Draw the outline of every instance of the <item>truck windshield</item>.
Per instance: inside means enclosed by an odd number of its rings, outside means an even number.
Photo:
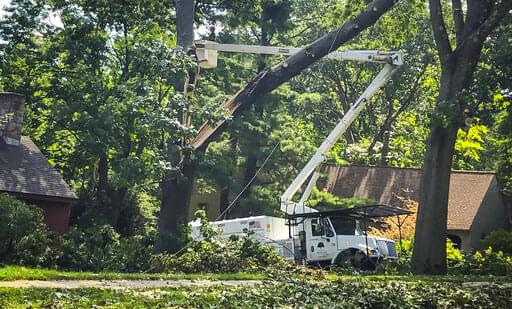
[[[339,217],[330,217],[331,222],[335,230],[337,235],[358,235],[357,231],[357,227],[356,220],[352,219],[353,218]]]

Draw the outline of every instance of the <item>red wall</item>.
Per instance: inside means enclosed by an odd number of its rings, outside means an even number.
[[[69,227],[69,222],[71,203],[64,201],[51,201],[39,200],[32,197],[22,196],[17,197],[30,205],[34,205],[38,207],[43,209],[44,221],[50,230],[54,232],[59,234],[63,234],[67,232]]]
[[[50,230],[59,234],[63,234],[68,231],[70,211],[70,204],[55,204],[51,205],[37,205],[42,208],[44,212],[44,221]]]

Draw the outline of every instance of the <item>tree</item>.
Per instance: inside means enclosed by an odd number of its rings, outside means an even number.
[[[188,140],[186,137],[179,140],[173,139],[167,141],[168,160],[173,166],[177,166],[179,170],[170,171],[164,177],[161,183],[162,198],[161,200],[160,215],[158,223],[158,236],[156,246],[156,251],[179,251],[186,241],[182,232],[186,227],[186,223],[197,163],[193,158],[189,148]],[[195,7],[194,0],[176,0],[176,20],[177,46],[186,52],[193,44],[193,34],[194,13]],[[179,91],[184,92],[185,96],[185,110],[178,115],[180,125],[186,128],[190,127],[189,113],[191,106],[190,98],[186,96],[187,88],[187,84],[196,82],[189,80],[187,76],[184,80],[178,80],[174,86]]]
[[[460,0],[451,0],[451,6],[447,4],[443,6],[441,0],[430,0],[430,15],[433,33],[441,66],[440,88],[434,112],[432,116],[420,184],[420,197],[416,227],[412,265],[414,273],[437,274],[444,274],[447,270],[445,245],[449,183],[454,151],[454,146],[458,129],[465,125],[465,112],[467,105],[467,90],[471,83],[473,75],[486,39],[512,8],[512,2],[507,0],[497,1],[475,1],[467,0],[465,7]],[[452,15],[450,26],[447,26],[446,17]]]
[[[73,209],[75,217],[88,218],[109,223],[125,235],[130,233],[132,218],[138,215],[138,196],[143,191],[157,196],[162,175],[177,170],[168,159],[166,140],[178,140],[193,134],[178,121],[186,108],[185,98],[172,87],[178,80],[182,81],[188,70],[193,67],[191,60],[175,48],[175,38],[169,34],[174,28],[171,8],[159,1],[130,1],[112,4],[108,1],[56,1],[46,5],[31,1],[17,0],[12,2],[11,13],[0,25],[1,44],[0,51],[3,55],[1,63],[2,86],[5,90],[20,92],[28,96],[24,132],[32,137],[55,166],[79,193],[80,201]],[[58,9],[62,23],[60,28],[48,25],[43,18]],[[201,107],[192,112],[207,116]]]

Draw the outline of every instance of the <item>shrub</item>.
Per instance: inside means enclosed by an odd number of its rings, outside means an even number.
[[[151,239],[140,236],[130,238],[122,239],[118,233],[109,225],[100,225],[84,229],[80,229],[76,227],[72,227],[69,232],[64,238],[62,244],[62,252],[57,264],[62,269],[97,271],[110,271],[131,272],[145,270],[149,269],[149,262],[152,250]]]
[[[447,255],[448,271],[450,274],[465,275],[491,275],[502,276],[512,274],[512,257],[506,256],[503,252],[494,250],[490,247],[486,250],[482,252],[470,253],[466,253],[454,247],[451,241],[447,239]],[[412,241],[403,241],[403,252],[399,259],[383,261],[379,266],[377,270],[378,273],[397,275],[404,275],[411,274],[410,263],[410,259],[412,251]]]
[[[43,213],[41,209],[24,203],[7,194],[0,194],[0,263],[18,264],[30,266],[51,266],[54,262],[55,251],[53,249],[57,236],[49,231],[43,221]]]
[[[464,254],[460,262],[450,265],[449,272],[454,274],[471,275],[495,275],[497,276],[512,275],[512,257],[506,256],[500,251],[493,251],[493,249],[489,247],[488,249],[482,252],[477,252],[473,254]]]
[[[153,252],[154,236],[146,236],[138,235],[128,238],[124,238],[120,239],[119,245],[116,249],[116,253],[115,254],[116,260],[110,263],[111,270],[125,272],[130,272],[145,271],[150,269],[150,262]]]
[[[119,236],[111,226],[107,225],[102,225],[80,230],[76,227],[72,227],[67,235],[66,235],[62,244],[62,254],[58,262],[59,266],[66,269],[77,270],[84,270],[99,271],[112,268],[111,262],[116,258],[115,250],[119,243]]]
[[[512,233],[501,229],[492,232],[487,235],[482,241],[484,248],[492,247],[495,251],[501,251],[506,254],[512,255]]]

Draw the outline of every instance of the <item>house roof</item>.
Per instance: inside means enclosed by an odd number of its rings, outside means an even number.
[[[20,145],[15,146],[0,142],[0,191],[33,195],[71,199],[77,199],[75,194],[55,169],[51,167],[45,157],[29,137],[23,136],[21,138]]]
[[[377,167],[361,166],[328,166],[323,169],[328,176],[324,189],[337,196],[344,197],[359,197],[372,199],[379,203],[401,206],[403,198],[418,201],[421,170],[410,168]],[[489,194],[499,194],[495,174],[491,172],[481,172],[453,171],[451,175],[448,208],[448,230],[469,230],[476,215],[485,198]]]

